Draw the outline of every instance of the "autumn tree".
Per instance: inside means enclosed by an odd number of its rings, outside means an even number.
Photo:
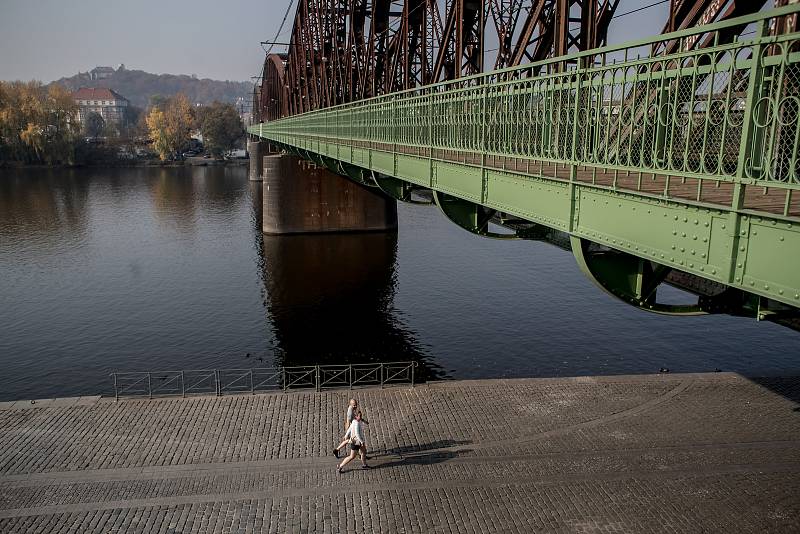
[[[179,94],[160,105],[152,108],[146,118],[147,125],[153,142],[153,147],[163,161],[174,155],[188,142],[193,121],[190,104],[185,95]]]
[[[198,110],[198,126],[203,137],[204,146],[217,156],[234,147],[235,143],[243,136],[244,130],[240,116],[233,105],[216,102]]]
[[[0,155],[5,159],[30,163],[72,163],[79,126],[77,115],[78,108],[68,91],[59,85],[52,85],[45,89],[40,82],[0,82]]]

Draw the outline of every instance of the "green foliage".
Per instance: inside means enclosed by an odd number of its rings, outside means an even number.
[[[238,113],[233,105],[215,102],[209,106],[198,109],[197,123],[202,134],[205,147],[217,156],[234,147],[235,143],[244,136],[244,128]]]
[[[0,160],[50,164],[61,163],[72,163],[74,159],[74,148],[79,130],[77,115],[78,109],[69,92],[59,86],[44,87],[40,82],[20,82],[0,82]]]

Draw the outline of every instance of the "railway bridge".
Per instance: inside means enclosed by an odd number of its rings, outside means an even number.
[[[643,310],[672,315],[727,313],[797,325],[800,302],[800,38],[796,25],[800,4],[763,5],[759,2],[671,0],[663,33],[633,42],[607,46],[607,30],[626,2],[607,0],[300,0],[287,53],[268,54],[255,96],[258,121],[248,129],[252,136],[336,173],[383,197],[409,203],[432,199],[450,221],[477,235],[505,239],[548,239],[570,247],[583,273],[609,294]],[[659,301],[658,290],[665,282],[688,292],[687,302],[678,304]]]

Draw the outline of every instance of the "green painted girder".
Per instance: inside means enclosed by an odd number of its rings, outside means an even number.
[[[480,234],[483,223],[473,205],[506,213],[570,234],[578,242],[594,242],[634,258],[594,256],[594,264],[576,255],[583,268],[606,289],[644,307],[654,302],[645,290],[669,269],[682,271],[755,295],[758,314],[768,313],[775,303],[800,308],[800,58],[800,33],[770,36],[768,31],[777,18],[800,14],[800,4],[645,40],[568,56],[572,68],[562,69],[564,58],[484,74],[315,111],[250,128],[248,132],[307,153],[309,158],[330,158],[343,173],[385,178],[376,184],[397,199],[410,184],[435,191],[439,199],[454,199],[444,212],[463,227]],[[746,25],[757,28],[752,38],[664,57],[625,59],[661,40],[682,39],[685,43]],[[622,283],[608,264],[636,280],[639,286]],[[699,304],[672,311],[698,314],[708,307]],[[622,61],[605,64],[600,60],[623,55]],[[752,200],[766,189],[762,205]]]

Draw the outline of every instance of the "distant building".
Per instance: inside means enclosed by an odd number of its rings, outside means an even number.
[[[128,100],[114,91],[106,88],[81,88],[72,94],[73,98],[79,106],[79,118],[81,123],[85,125],[87,117],[91,112],[95,112],[102,116],[107,125],[121,126],[125,123],[127,111],[129,104]]]
[[[115,69],[111,67],[102,66],[98,66],[89,72],[90,78],[92,80],[101,80],[109,77],[115,73]]]

